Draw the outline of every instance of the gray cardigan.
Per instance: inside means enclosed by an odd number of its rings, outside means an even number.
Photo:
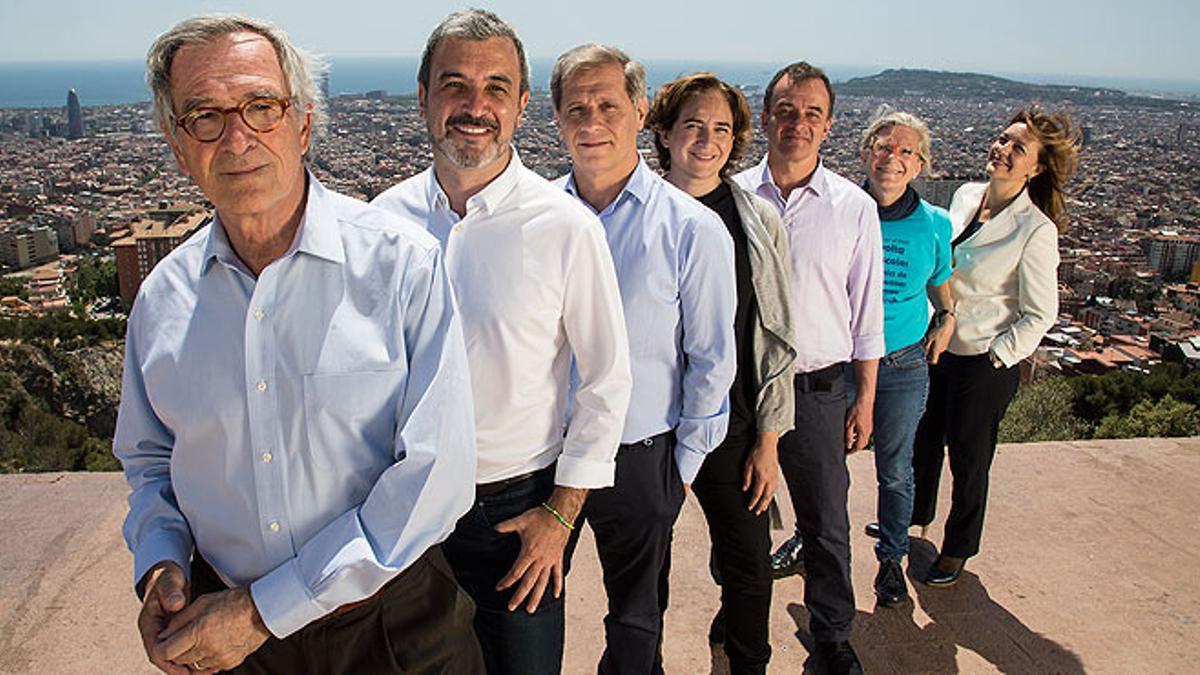
[[[781,434],[794,428],[794,327],[788,289],[790,284],[790,256],[787,237],[778,212],[765,200],[748,192],[731,180],[725,179],[731,188],[738,214],[747,237],[751,279],[757,303],[757,320],[752,327],[752,347],[756,369],[754,381],[757,388],[756,405],[756,421],[759,432],[775,431]]]

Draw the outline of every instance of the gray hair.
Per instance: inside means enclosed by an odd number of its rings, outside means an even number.
[[[312,118],[312,135],[314,139],[323,133],[326,122],[325,99],[316,79],[326,76],[328,69],[325,60],[293,45],[283,30],[269,21],[232,14],[209,14],[183,20],[157,38],[148,51],[146,79],[152,93],[153,114],[160,127],[169,134],[174,134],[174,114],[172,98],[171,70],[174,58],[180,48],[190,45],[204,44],[226,35],[241,32],[248,32],[260,35],[272,44],[287,82],[289,93],[299,111],[311,112]]]
[[[574,48],[559,56],[552,69],[550,85],[554,109],[558,110],[560,106],[564,83],[583,71],[611,64],[623,68],[626,92],[634,103],[647,98],[645,68],[638,62],[633,60],[623,51],[615,47],[594,43],[589,43]]]
[[[886,130],[899,126],[905,127],[915,132],[918,136],[918,154],[923,163],[922,173],[926,175],[932,174],[931,135],[927,124],[916,115],[905,111],[896,110],[887,104],[882,104],[877,108],[861,138],[860,149],[869,150],[877,137]]]
[[[480,41],[492,38],[507,38],[513,42],[520,65],[521,75],[518,92],[522,94],[529,91],[530,71],[523,44],[513,27],[493,13],[482,9],[471,8],[450,14],[433,30],[428,39],[422,55],[418,73],[418,81],[428,92],[430,83],[430,72],[433,53],[442,40],[449,38],[476,41]]]

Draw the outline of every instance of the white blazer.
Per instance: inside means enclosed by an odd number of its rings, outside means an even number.
[[[956,304],[955,331],[948,348],[951,353],[963,356],[983,354],[990,351],[1007,366],[1014,365],[1034,352],[1044,335],[1054,323],[1058,311],[1057,268],[1059,261],[1056,226],[1031,200],[1026,189],[1015,200],[988,221],[972,236],[955,248],[953,255],[954,272],[951,282]],[[968,183],[958,188],[951,202],[950,214],[955,238],[968,226],[980,204],[986,188],[986,183]]]

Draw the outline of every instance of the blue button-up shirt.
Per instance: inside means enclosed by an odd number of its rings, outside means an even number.
[[[677,442],[675,457],[683,483],[692,483],[706,455],[724,440],[728,423],[728,393],[737,370],[733,321],[737,303],[732,240],[719,217],[690,196],[665,181],[640,160],[619,196],[599,213],[616,268],[629,338],[633,383],[631,402],[622,435],[622,443],[630,443],[674,429]],[[559,185],[578,198],[573,174],[559,179]]]
[[[158,561],[174,561],[187,571],[193,545],[229,586],[248,587],[270,632],[282,638],[345,603],[366,598],[447,535],[472,501],[475,466],[472,411],[464,342],[436,241],[419,226],[325,189],[310,176],[304,215],[290,250],[254,277],[235,254],[218,217],[158,264],[141,287],[128,323],[124,380],[114,446],[132,489],[123,533],[134,556],[134,579],[139,579]]]

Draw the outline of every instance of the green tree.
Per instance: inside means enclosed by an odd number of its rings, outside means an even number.
[[[1197,435],[1200,431],[1200,416],[1195,405],[1179,401],[1169,394],[1156,402],[1145,400],[1134,405],[1127,414],[1113,414],[1105,417],[1101,422],[1095,434],[1097,438],[1175,437]]]
[[[92,257],[82,257],[77,264],[76,270],[73,275],[73,300],[78,303],[86,305],[100,298],[116,297],[120,295],[115,260]]]
[[[1066,378],[1054,376],[1021,387],[1009,407],[1001,423],[999,431],[999,441],[1003,443],[1016,443],[1075,440],[1089,437],[1089,427],[1073,413],[1073,389]]]
[[[29,293],[28,286],[26,279],[18,277],[0,277],[0,297],[16,296],[24,300],[28,300]]]

